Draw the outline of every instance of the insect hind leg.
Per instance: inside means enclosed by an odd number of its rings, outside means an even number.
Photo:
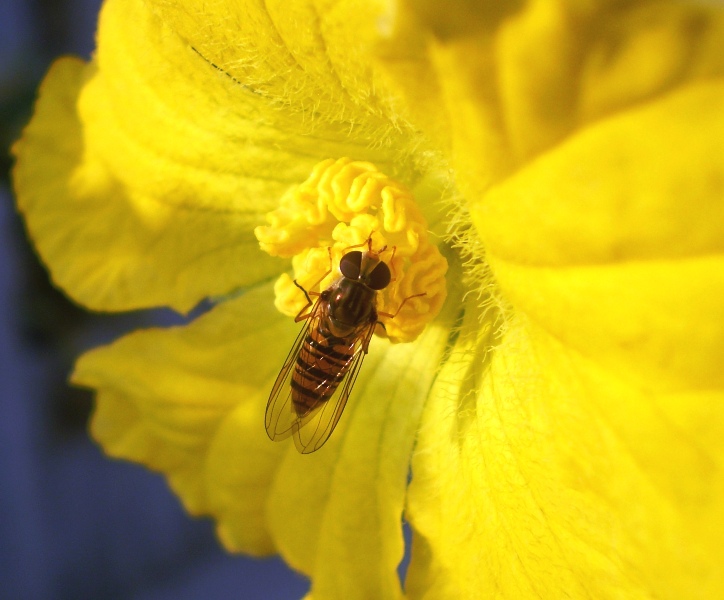
[[[403,307],[407,302],[407,301],[417,297],[421,297],[426,295],[426,291],[421,293],[412,295],[405,298],[398,307],[395,313],[378,312],[378,316],[382,316],[390,318],[395,318],[399,313]]]

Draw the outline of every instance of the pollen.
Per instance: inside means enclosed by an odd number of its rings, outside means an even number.
[[[275,307],[285,315],[296,316],[307,304],[306,298],[294,281],[308,291],[320,292],[330,287],[341,277],[338,263],[351,246],[361,250],[369,239],[373,252],[380,252],[380,259],[389,265],[392,275],[391,284],[377,293],[376,306],[378,311],[395,317],[380,316],[384,327],[376,327],[376,334],[396,342],[412,342],[438,314],[446,297],[446,282],[447,262],[428,233],[426,221],[419,209],[410,190],[378,170],[373,164],[342,158],[337,160],[329,159],[317,164],[306,181],[290,189],[281,199],[279,207],[265,216],[269,225],[256,227],[255,233],[262,249],[271,255],[291,259],[293,272],[281,275],[275,285]]]

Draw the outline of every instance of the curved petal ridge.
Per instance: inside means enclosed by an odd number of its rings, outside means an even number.
[[[271,283],[222,304],[186,326],[142,331],[127,335],[111,345],[88,352],[77,363],[72,382],[98,390],[97,405],[91,426],[92,434],[111,456],[139,462],[164,474],[190,513],[215,517],[222,541],[233,550],[264,554],[274,551],[266,526],[265,501],[284,448],[268,440],[262,423],[266,397],[295,333],[295,326],[273,308]]]

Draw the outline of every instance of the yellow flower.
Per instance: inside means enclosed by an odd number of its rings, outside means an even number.
[[[716,4],[539,0],[499,3],[417,1],[354,3],[107,0],[101,17],[95,61],[60,60],[43,83],[35,116],[16,148],[15,189],[31,235],[57,284],[88,308],[117,311],[164,304],[185,312],[207,296],[219,301],[210,312],[185,327],[137,332],[80,358],[73,381],[99,391],[92,432],[110,455],[138,461],[163,472],[190,512],[214,516],[222,542],[232,551],[282,554],[289,564],[311,577],[314,598],[398,598],[404,595],[395,570],[405,550],[400,526],[403,511],[413,530],[412,559],[404,587],[409,598],[717,598],[724,595],[724,393],[724,81],[724,15]],[[450,266],[443,310],[412,343],[375,339],[346,412],[327,446],[309,457],[267,439],[263,425],[265,399],[299,327],[274,307],[273,281],[291,265],[260,250],[254,233],[321,161],[344,157],[368,164],[410,193]]]

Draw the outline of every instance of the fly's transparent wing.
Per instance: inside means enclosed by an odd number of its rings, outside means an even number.
[[[267,406],[265,418],[265,425],[268,436],[275,441],[283,440],[293,435],[298,451],[306,454],[318,450],[327,440],[336,426],[346,405],[365,355],[365,349],[374,330],[375,322],[362,327],[358,333],[344,342],[336,337],[334,349],[337,354],[347,356],[346,362],[340,363],[337,377],[328,376],[320,379],[315,387],[305,387],[310,409],[301,415],[295,410],[292,394],[292,380],[296,369],[300,368],[297,361],[307,342],[320,327],[326,316],[323,303],[318,299],[305,325],[300,332],[273,386]],[[311,369],[319,368],[321,364],[310,364]],[[320,370],[330,375],[328,366]]]
[[[321,297],[315,304],[309,317],[306,321],[295,341],[274,383],[267,405],[265,417],[265,427],[270,440],[278,441],[288,438],[294,431],[294,425],[299,426],[299,418],[293,406],[291,395],[291,381],[297,359],[304,345],[305,340],[310,331],[319,326],[321,315]]]

